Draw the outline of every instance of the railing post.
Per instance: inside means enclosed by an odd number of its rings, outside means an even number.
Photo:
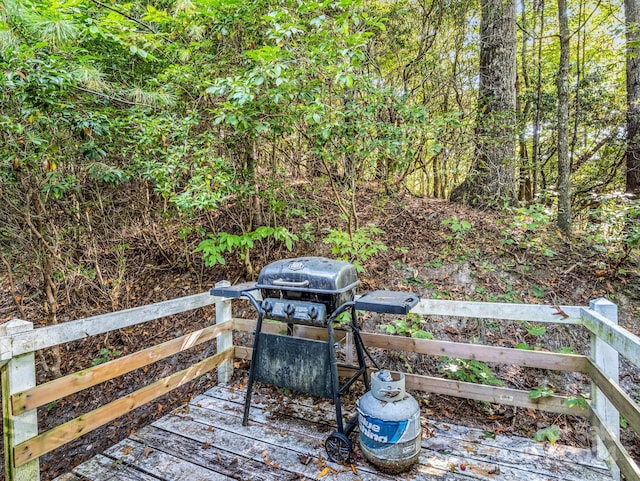
[[[593,361],[606,375],[619,384],[619,356],[617,351],[596,335],[591,333],[591,357]],[[605,394],[592,382],[591,396],[593,409],[598,413],[605,425],[617,439],[620,439],[620,422],[619,413],[612,403],[607,399]],[[590,308],[616,324],[618,323],[617,305],[604,298],[590,300]],[[599,459],[607,459],[612,476],[615,480],[620,481],[620,471],[614,459],[612,459],[603,442],[596,432],[594,442],[595,453]]]
[[[216,324],[220,324],[226,322],[232,322],[232,304],[231,300],[216,301]],[[218,368],[218,383],[227,384],[231,379],[233,372],[233,359],[222,363]],[[217,336],[217,351],[218,353],[232,347],[233,343],[233,336],[232,329]],[[216,283],[214,287],[218,288],[228,287],[232,284],[228,281],[224,280]]]
[[[19,415],[12,415],[11,400],[12,395],[35,386],[36,382],[34,353],[27,353],[11,359],[1,369],[3,425],[4,429],[3,433],[6,481],[39,481],[40,477],[39,470],[39,459],[34,459],[19,467],[15,467],[14,447],[38,434],[37,411],[31,410]],[[7,336],[31,330],[33,329],[33,323],[22,320],[14,319],[0,326],[0,335]]]

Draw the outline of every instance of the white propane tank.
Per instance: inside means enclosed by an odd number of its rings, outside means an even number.
[[[382,370],[371,374],[371,390],[358,400],[358,416],[360,448],[367,459],[383,472],[395,474],[406,470],[418,461],[421,447],[421,437],[420,410],[417,401],[405,391],[405,379],[404,374]]]

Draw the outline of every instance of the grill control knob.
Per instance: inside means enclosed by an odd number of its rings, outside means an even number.
[[[262,308],[266,313],[270,313],[273,309],[273,302],[269,300],[265,300],[262,304]]]
[[[285,314],[289,317],[295,312],[295,305],[291,303],[287,303],[284,309]]]
[[[319,312],[318,313],[318,309],[316,306],[312,306],[309,308],[308,315],[311,320],[313,320],[317,319]]]

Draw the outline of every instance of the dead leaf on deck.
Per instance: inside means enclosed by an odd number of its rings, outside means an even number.
[[[307,455],[301,455],[303,454],[297,456],[301,464],[306,465],[308,465],[310,462],[312,458],[311,456]]]
[[[267,457],[268,454],[266,450],[262,452],[261,455],[261,456],[263,459]]]
[[[154,451],[153,448],[148,447],[147,446],[143,452],[143,456],[146,457],[147,457]]]
[[[121,451],[121,452],[123,455],[127,455],[131,454],[132,450],[132,447],[130,446],[125,446]]]
[[[325,467],[316,477],[318,479],[322,478],[326,476],[330,473],[330,469],[329,467]]]
[[[497,476],[500,472],[499,468],[497,466],[493,467],[490,469],[486,469],[476,466],[469,466],[473,471],[479,474],[484,476],[493,477]]]
[[[356,466],[353,464],[349,465],[351,466],[351,471],[352,471],[354,475],[358,475],[358,472]]]
[[[211,449],[211,444],[207,442],[204,442],[202,445],[202,449],[206,450]]]

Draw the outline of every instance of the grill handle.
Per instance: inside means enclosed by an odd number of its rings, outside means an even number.
[[[309,280],[297,281],[286,281],[282,279],[272,280],[272,284],[277,286],[298,287],[306,287],[310,284]]]

